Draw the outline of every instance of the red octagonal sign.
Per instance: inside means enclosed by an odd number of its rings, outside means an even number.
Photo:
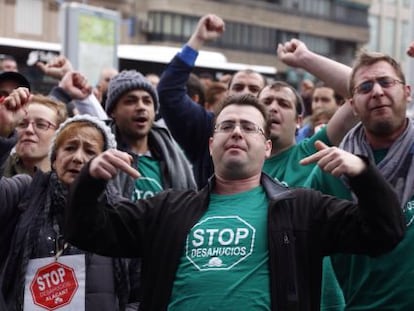
[[[30,290],[34,303],[48,310],[54,310],[70,303],[78,288],[78,283],[73,269],[59,262],[55,262],[38,269],[30,286]]]

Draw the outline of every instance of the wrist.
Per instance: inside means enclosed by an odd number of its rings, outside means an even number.
[[[195,35],[193,35],[189,40],[187,43],[187,45],[194,49],[194,50],[199,51],[204,44],[204,40],[200,39],[199,36]]]

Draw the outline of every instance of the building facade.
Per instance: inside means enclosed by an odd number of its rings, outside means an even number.
[[[303,40],[312,50],[344,63],[351,64],[356,51],[369,41],[368,11],[371,1],[367,0],[352,1],[336,0],[122,0],[118,1],[100,0],[73,1],[119,11],[122,18],[120,40],[120,44],[180,47],[190,36],[200,16],[209,13],[214,13],[222,17],[226,22],[226,33],[218,40],[208,45],[205,50],[222,53],[231,62],[275,67],[279,73],[288,73],[292,80],[299,79],[300,71],[290,69],[276,59],[276,44],[296,37]],[[0,38],[13,38],[51,43],[61,43],[61,17],[59,13],[62,0],[0,0]],[[4,53],[4,47],[0,46],[0,53]]]

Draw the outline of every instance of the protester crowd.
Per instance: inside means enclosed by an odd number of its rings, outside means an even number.
[[[10,311],[45,310],[107,311],[142,310],[414,310],[413,282],[414,264],[410,260],[414,213],[414,123],[406,114],[412,92],[398,61],[383,53],[360,51],[352,68],[309,50],[298,38],[277,44],[277,57],[287,65],[304,69],[319,81],[304,81],[300,88],[279,80],[271,80],[248,68],[217,79],[206,73],[194,75],[195,62],[203,46],[223,35],[226,23],[217,15],[209,14],[200,18],[192,34],[161,75],[140,72],[135,68],[119,71],[113,68],[103,68],[95,87],[62,56],[37,65],[42,72],[58,81],[48,94],[36,93],[12,56],[0,60],[0,246],[0,310]],[[414,58],[414,42],[407,50],[407,55]]]

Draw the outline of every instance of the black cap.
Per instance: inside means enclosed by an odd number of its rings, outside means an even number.
[[[4,72],[0,72],[0,83],[4,81],[12,81],[19,85],[17,86],[20,87],[25,87],[29,89],[30,91],[30,84],[28,80],[21,74],[17,72],[10,71],[6,71]]]

